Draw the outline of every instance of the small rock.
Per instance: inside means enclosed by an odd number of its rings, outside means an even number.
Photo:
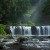
[[[0,45],[0,49],[3,49],[3,46]]]

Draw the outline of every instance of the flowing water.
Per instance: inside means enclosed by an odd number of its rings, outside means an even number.
[[[18,26],[17,28],[16,26],[10,26],[10,30],[11,30],[12,35],[50,35],[50,26],[35,26],[35,28],[33,27],[33,30],[31,26]],[[34,31],[32,32],[32,31]],[[35,29],[36,28],[36,29]],[[36,31],[37,30],[37,31]],[[36,32],[36,33],[35,33]]]

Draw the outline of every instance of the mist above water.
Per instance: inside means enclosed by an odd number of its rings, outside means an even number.
[[[44,20],[47,21],[46,20],[45,18],[43,21],[42,9],[44,8],[45,4],[47,1],[48,0],[37,0],[33,1],[35,0],[31,1],[33,0],[30,1],[32,6],[30,9],[29,11],[28,9],[28,11],[24,17],[23,20],[24,18],[23,22],[23,24],[25,19],[26,22],[31,21],[36,24],[36,23],[39,24],[45,25]],[[48,23],[46,22],[46,26]]]
[[[32,21],[36,23],[44,25],[48,25],[49,23],[48,17],[46,20],[46,16],[44,19],[43,14],[42,10],[43,10],[45,5],[47,1],[48,0],[39,0],[35,7],[35,10],[32,15]],[[44,14],[48,16],[47,17],[49,16],[46,14]]]

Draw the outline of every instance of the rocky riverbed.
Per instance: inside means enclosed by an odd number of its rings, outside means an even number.
[[[15,39],[0,39],[0,50],[50,50],[50,41],[49,40],[47,41],[40,41],[36,39],[24,41],[23,42],[19,42]]]

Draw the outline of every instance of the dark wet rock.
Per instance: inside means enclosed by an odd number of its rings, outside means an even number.
[[[12,31],[8,28],[4,28],[6,29],[4,31],[8,34],[12,33],[10,32]]]
[[[0,45],[0,50],[4,48],[2,47],[4,46]]]
[[[50,36],[47,37],[50,39]]]
[[[46,26],[45,27],[45,35],[49,34],[48,33],[48,30]]]
[[[41,31],[41,35],[43,35],[43,29],[44,28],[40,27]]]
[[[31,27],[32,35],[38,35],[37,30],[38,29],[34,26]]]
[[[5,40],[2,42],[7,42],[7,40]]]
[[[18,42],[17,42],[12,45],[18,45],[20,43]]]
[[[19,37],[17,40],[18,42],[22,42],[28,40],[27,38],[23,37]]]
[[[43,40],[47,37],[42,36],[37,38],[40,40],[38,41],[45,41]]]

